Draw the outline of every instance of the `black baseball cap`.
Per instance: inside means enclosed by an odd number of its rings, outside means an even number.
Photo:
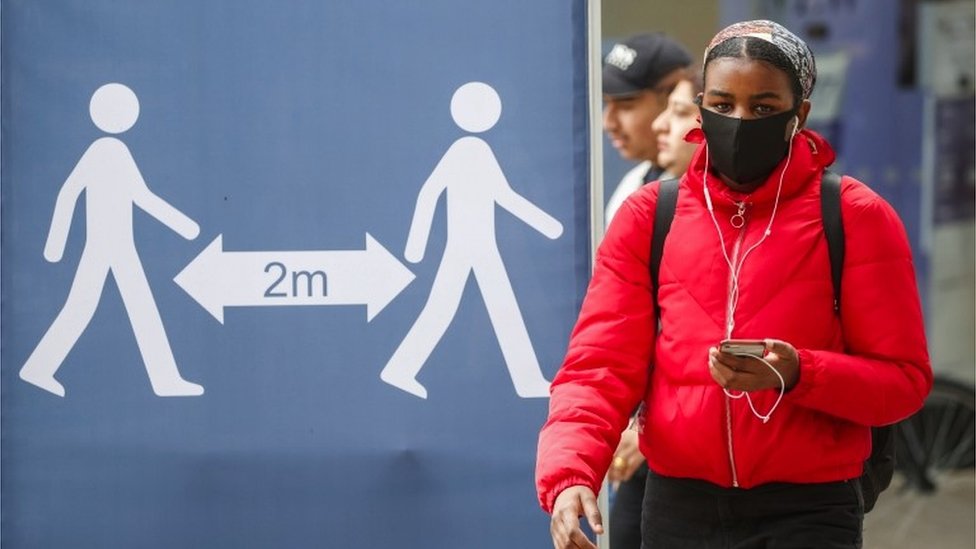
[[[647,33],[636,35],[614,45],[604,59],[602,74],[602,89],[604,94],[616,97],[624,97],[637,94],[641,91],[654,88],[662,78],[677,69],[691,66],[692,59],[688,51],[680,44],[661,33]]]

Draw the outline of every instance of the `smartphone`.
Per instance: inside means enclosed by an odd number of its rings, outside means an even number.
[[[761,358],[765,353],[766,348],[763,340],[747,339],[726,339],[721,342],[719,348],[721,352],[734,355],[747,355]]]

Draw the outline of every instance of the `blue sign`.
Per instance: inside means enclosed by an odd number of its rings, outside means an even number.
[[[547,411],[548,384],[558,367],[589,276],[586,2],[362,2],[242,1],[130,3],[96,0],[45,2],[4,0],[2,26],[2,396],[2,543],[14,547],[533,547],[549,545],[548,518],[537,506],[533,480],[536,437]]]

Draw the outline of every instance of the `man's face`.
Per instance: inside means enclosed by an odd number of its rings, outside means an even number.
[[[668,96],[682,77],[682,69],[677,69],[662,79],[655,88],[642,91],[635,95],[626,97],[615,97],[604,95],[603,125],[604,129],[614,146],[622,157],[634,161],[655,160],[658,154],[657,137],[652,128],[653,122],[666,107]]]

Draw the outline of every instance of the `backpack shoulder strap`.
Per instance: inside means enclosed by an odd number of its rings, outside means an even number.
[[[840,202],[841,176],[829,170],[825,170],[821,180],[821,197],[822,219],[828,247],[834,293],[834,311],[840,311],[841,284],[845,251],[844,233]],[[650,266],[653,296],[656,301],[664,242],[670,230],[676,207],[679,179],[660,180],[651,245]]]
[[[840,312],[841,285],[845,250],[845,240],[840,201],[841,181],[841,176],[829,170],[824,170],[821,181],[821,204],[823,225],[828,247],[834,293],[834,312]]]
[[[651,247],[650,264],[650,271],[652,287],[652,293],[656,310],[659,274],[663,251],[664,242],[670,230],[676,207],[679,179],[674,178],[666,180],[659,181],[659,191],[656,205]]]

